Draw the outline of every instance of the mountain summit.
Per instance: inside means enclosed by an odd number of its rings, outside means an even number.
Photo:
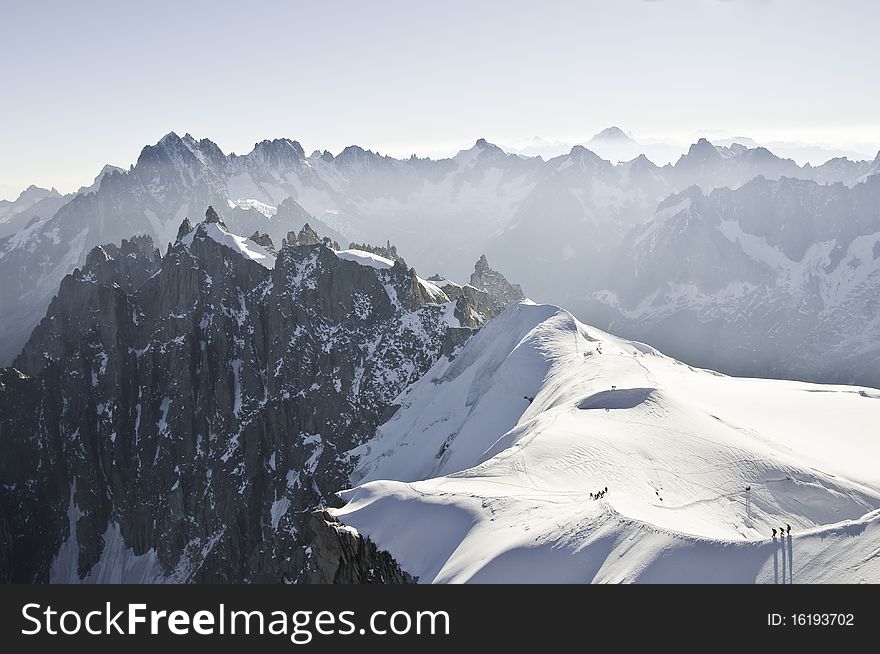
[[[633,138],[615,125],[610,127],[606,128],[594,135],[590,140],[590,142],[613,142],[624,143],[635,142]]]

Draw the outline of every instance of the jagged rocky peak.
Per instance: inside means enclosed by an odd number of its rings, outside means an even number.
[[[208,206],[205,216],[205,222],[209,224],[216,223],[226,228],[226,226],[212,206]]]
[[[485,255],[481,255],[477,262],[469,284],[459,285],[447,280],[437,279],[437,283],[450,299],[458,301],[454,314],[461,324],[475,329],[500,314],[510,306],[521,302],[525,297],[519,284],[512,284],[500,273],[491,268]]]
[[[386,244],[375,246],[370,244],[353,242],[349,243],[349,249],[359,250],[376,254],[392,261],[401,263],[404,267],[408,267],[405,260],[398,252],[397,247],[386,240]]]
[[[105,181],[110,179],[117,175],[124,175],[125,173],[124,169],[110,164],[105,164],[93,180],[92,184],[88,186],[82,186],[78,191],[79,194],[84,194],[97,191]]]
[[[225,162],[225,155],[216,143],[206,138],[198,140],[188,133],[181,137],[175,132],[171,131],[160,139],[155,145],[144,147],[138,159],[138,164],[147,162],[155,158],[174,158],[181,155],[188,159],[195,158],[205,162],[210,161],[216,163]]]
[[[575,145],[570,149],[567,159],[578,164],[584,169],[595,171],[604,169],[606,170],[613,169],[613,165],[609,161],[602,158],[592,150],[582,145]],[[563,158],[562,162],[564,165],[565,161]]]
[[[20,203],[34,204],[38,201],[47,197],[61,197],[61,195],[53,186],[51,189],[47,189],[34,185],[30,185],[20,193],[15,202]]]
[[[487,256],[483,253],[475,264],[475,270],[472,276],[472,281],[474,276],[479,277],[491,270],[488,264]]]
[[[148,282],[162,267],[162,259],[150,236],[143,235],[124,240],[119,244],[106,244],[93,248],[87,256],[84,265],[65,277],[43,320],[36,327],[13,363],[15,367],[35,377],[43,376],[47,369],[59,370],[69,366],[77,366],[82,348],[94,359],[104,349],[101,343],[118,343],[128,335],[130,325],[140,315],[130,301],[130,294]],[[81,367],[74,377],[82,374]]]
[[[320,244],[333,250],[340,250],[339,246],[337,242],[332,240],[328,237],[322,237],[314,230],[307,221],[298,233],[293,231],[288,232],[287,236],[282,241],[282,247],[305,246],[311,246]]]
[[[387,172],[395,165],[396,161],[377,152],[354,145],[350,145],[345,148],[332,160],[334,165],[338,168],[354,174],[363,173],[378,172],[382,171]]]
[[[720,159],[720,154],[715,146],[705,138],[700,138],[698,141],[690,146],[688,152],[685,156],[689,158],[704,159]]]
[[[622,130],[616,126],[612,126],[604,129],[592,137],[591,141],[628,141],[633,140]]]
[[[305,223],[299,232],[292,231],[288,232],[287,236],[283,239],[282,247],[291,246],[310,245],[317,244],[320,240],[317,234],[308,223]]]
[[[488,292],[509,305],[519,302],[525,298],[521,286],[517,284],[512,284],[499,272],[492,269],[489,265],[486,255],[482,254],[476,263],[474,271],[470,279],[470,285]]]
[[[660,167],[655,164],[644,154],[640,154],[628,162],[631,173],[634,173],[646,171],[659,171]]]
[[[267,246],[228,232],[211,208],[205,218],[161,257],[145,236],[94,249],[82,270],[66,276],[54,301],[15,362],[16,371],[0,371],[0,430],[4,436],[0,493],[0,581],[193,581],[200,582],[407,581],[404,571],[366,540],[326,523],[309,523],[309,513],[348,485],[358,450],[395,411],[394,400],[443,356],[452,356],[472,331],[450,323],[445,297],[400,264],[389,266],[362,253],[337,253],[320,243],[283,249],[267,263],[258,257]]]
[[[185,217],[182,222],[178,230],[176,239],[179,241],[188,234],[193,231],[193,226],[191,222],[188,217]]]
[[[296,237],[296,245],[306,246],[318,244],[320,242],[320,238],[316,231],[307,223],[305,223]]]
[[[260,264],[263,268],[273,269],[277,256],[272,240],[268,235],[257,232],[250,239],[231,232],[214,209],[209,205],[205,220],[192,227],[184,223],[179,230],[179,237],[173,246],[169,245],[168,256],[174,251],[182,249],[202,259],[202,263],[223,261],[229,258],[230,253],[244,259]],[[228,260],[223,266],[229,267]],[[263,247],[265,242],[269,247]]]
[[[111,260],[112,258],[107,251],[107,246],[100,245],[93,248],[86,257],[85,267],[89,267],[98,265],[103,262]]]
[[[460,165],[466,167],[481,165],[500,165],[509,157],[513,159],[517,159],[516,155],[507,155],[502,149],[483,138],[478,138],[471,148],[459,151],[452,159]]]
[[[246,156],[250,159],[271,166],[284,169],[294,167],[305,158],[305,153],[300,143],[286,138],[265,140],[255,144],[252,152]]]
[[[494,156],[506,156],[506,153],[498,146],[488,141],[484,138],[478,138],[475,143],[473,149],[485,154],[490,154]]]
[[[275,255],[276,252],[273,241],[268,233],[260,233],[259,231],[255,231],[248,239],[259,245]]]
[[[117,275],[124,270],[126,275],[145,267],[155,270],[161,260],[158,249],[154,245],[152,238],[146,235],[140,235],[127,239],[123,239],[119,245],[111,243],[95,246],[86,257],[85,263],[79,274],[89,275],[109,262],[114,262],[114,268]]]

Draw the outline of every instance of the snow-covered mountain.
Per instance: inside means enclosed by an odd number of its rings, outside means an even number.
[[[68,276],[12,368],[0,369],[0,578],[7,581],[258,582],[719,581],[729,582],[878,581],[876,537],[880,535],[880,442],[875,438],[880,390],[730,377],[687,366],[641,343],[626,341],[578,322],[564,309],[533,303],[481,256],[467,284],[418,275],[391,244],[338,249],[308,226],[286,235],[279,249],[267,234],[242,237],[210,207],[203,222],[182,221],[164,257],[146,235],[92,248],[84,265]],[[791,537],[770,539],[771,530],[790,525]],[[796,247],[776,233],[778,247]],[[700,197],[694,190],[678,204]]]
[[[0,238],[14,233],[39,216],[50,217],[69,199],[62,195],[55,189],[45,189],[32,185],[20,193],[15,201],[0,200]]]
[[[61,197],[61,194],[55,189],[46,189],[31,185],[20,193],[18,197],[14,201],[4,200],[0,200],[0,222],[5,223],[13,216],[32,207],[39,202],[51,197]]]
[[[874,582],[880,581],[880,559],[875,555],[880,531],[880,442],[875,435],[880,413],[880,390],[728,377],[680,363],[643,344],[622,340],[576,321],[570,313],[549,305],[514,305],[472,337],[454,359],[443,357],[398,399],[402,407],[370,440],[350,453],[361,460],[352,478],[356,487],[341,494],[347,504],[331,513],[393,555],[403,569],[425,583],[492,582],[733,582],[737,583]],[[784,538],[772,537],[773,530],[789,529]]]
[[[880,386],[880,180],[876,175],[852,187],[789,179],[772,181],[760,177],[734,190],[720,188],[706,195],[696,187],[665,200],[650,220],[632,230],[620,245],[603,287],[589,302],[575,307],[603,326],[611,325],[619,334],[647,341],[676,357],[733,373]]]
[[[503,146],[510,152],[530,156],[541,156],[546,159],[566,154],[575,145],[581,144],[611,162],[628,161],[641,155],[660,165],[675,163],[686,152],[691,141],[683,141],[675,139],[639,138],[615,125],[602,130],[585,142],[565,141],[535,137],[505,142]],[[874,145],[860,144],[849,147],[836,147],[825,144],[800,141],[771,140],[761,141],[745,136],[728,137],[705,134],[706,138],[715,146],[728,148],[734,145],[744,146],[749,149],[766,148],[782,158],[791,159],[801,165],[819,166],[833,159],[845,159],[856,162],[868,159],[875,154]]]
[[[208,205],[225,207],[229,224],[241,233],[267,232],[279,242],[286,232],[299,228],[307,218],[318,228],[322,227],[282,191],[278,191],[278,202],[268,209],[259,203],[259,198],[229,198],[230,185],[240,182],[242,175],[274,189],[269,180],[277,181],[271,166],[285,160],[291,166],[302,165],[302,148],[289,141],[265,142],[257,145],[249,157],[225,156],[213,142],[170,133],[153,146],[145,147],[136,164],[127,171],[108,166],[103,169],[93,184],[68,197],[57,211],[35,211],[40,204],[28,211],[34,216],[25,226],[0,241],[0,276],[7,281],[0,290],[0,363],[8,363],[19,351],[33,328],[45,312],[63,277],[85,261],[86,256],[95,246],[140,234],[149,236],[162,247],[173,241],[180,221],[191,213],[199,214]],[[332,230],[324,229],[323,234],[333,237]]]
[[[761,148],[717,147],[702,139],[673,165],[655,166],[645,155],[614,165],[582,145],[548,161],[508,153],[483,139],[448,159],[395,159],[352,145],[335,156],[325,151],[307,155],[296,141],[281,139],[261,141],[246,155],[225,154],[211,141],[171,133],[145,149],[129,171],[105,167],[94,184],[65,199],[54,214],[42,210],[0,241],[0,275],[9,282],[0,287],[0,363],[11,362],[46,309],[64,276],[83,261],[94,246],[139,234],[150,236],[161,248],[173,241],[180,221],[208,205],[222,207],[227,225],[238,234],[267,233],[276,243],[306,222],[337,243],[391,241],[407,253],[408,261],[420,270],[464,278],[477,258],[484,253],[511,277],[522,281],[530,297],[580,309],[584,296],[600,289],[604,271],[613,265],[616,249],[631,229],[650,219],[663,198],[697,184],[706,192],[720,186],[737,187],[760,175],[772,180],[783,176],[854,185],[878,169],[878,162],[832,161],[825,165],[800,167]],[[621,130],[607,130],[599,141],[630,139]]]
[[[870,147],[862,145],[851,148],[843,148],[830,146],[825,144],[796,141],[789,141],[771,140],[764,142],[759,142],[752,138],[739,136],[741,137],[715,138],[710,139],[714,145],[728,147],[734,144],[739,144],[751,149],[761,147],[767,148],[779,156],[791,159],[803,165],[810,164],[817,166],[834,159],[845,159],[853,161],[859,161],[868,158],[872,151]]]
[[[470,285],[460,285],[455,299],[402,263],[366,250],[333,250],[308,227],[286,237],[279,250],[265,234],[247,238],[234,233],[211,207],[196,226],[184,218],[165,256],[143,235],[93,248],[82,266],[68,276],[12,367],[0,370],[0,581],[303,581],[339,578],[330,553],[318,554],[309,546],[322,539],[309,520],[309,513],[345,485],[355,461],[343,453],[370,438],[395,409],[395,398],[444,355],[451,355],[470,333],[512,302],[511,286],[481,258]],[[390,563],[380,575],[370,559],[344,573],[349,580],[372,581],[401,578]]]
[[[673,163],[684,153],[680,146],[659,142],[646,143],[638,140],[630,133],[625,132],[617,126],[611,126],[600,131],[582,145],[604,158],[613,162],[622,162],[629,161],[643,155],[655,162],[662,164]]]

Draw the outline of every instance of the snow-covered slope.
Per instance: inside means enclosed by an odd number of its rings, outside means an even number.
[[[269,269],[275,268],[275,255],[253,241],[229,232],[222,222],[214,222],[210,223],[204,222],[181,239],[182,245],[189,247],[195,238],[209,238],[246,258],[257,262]]]
[[[362,265],[379,269],[389,269],[393,267],[394,263],[393,261],[377,254],[356,249],[341,250],[335,253],[341,259],[354,262]]]
[[[525,304],[513,306],[469,341],[454,360],[443,359],[398,399],[402,409],[355,453],[363,458],[353,480],[360,485],[342,494],[348,504],[334,513],[344,522],[369,536],[423,582],[779,582],[880,581],[877,539],[880,534],[880,443],[876,429],[880,416],[880,391],[860,388],[728,377],[685,365],[639,343],[622,340],[578,322],[555,306]],[[791,538],[771,540],[771,529],[790,524]],[[596,501],[589,495],[607,487],[608,493]]]

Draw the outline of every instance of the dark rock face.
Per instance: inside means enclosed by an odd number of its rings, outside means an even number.
[[[482,255],[476,263],[474,272],[471,276],[470,285],[481,290],[486,291],[494,304],[495,314],[500,313],[503,309],[524,299],[525,297],[519,284],[512,284],[500,273],[490,268],[486,256]]]
[[[50,561],[67,536],[65,498],[69,491],[67,463],[63,456],[63,444],[56,404],[43,406],[42,398],[57,391],[57,373],[44,383],[34,379],[13,368],[0,369],[0,442],[4,448],[0,460],[0,581],[33,582],[46,580],[46,575],[41,573],[46,562]],[[45,529],[45,525],[60,525],[60,528]]]
[[[266,233],[261,233],[257,231],[248,238],[250,240],[264,248],[272,254],[277,254],[274,244],[270,236]]]
[[[188,217],[186,217],[182,222],[178,230],[176,240],[178,241],[188,234],[194,229]]]
[[[320,238],[313,228],[306,222],[296,238],[295,243],[297,245],[301,245],[305,246],[318,244],[320,242]]]
[[[282,243],[291,245],[306,246],[315,245],[320,243],[331,249],[336,250],[340,249],[338,243],[327,236],[321,237],[311,226],[307,221],[298,233],[293,231],[288,232],[287,236],[283,239]]]
[[[414,272],[399,264],[386,271],[343,260],[324,245],[284,245],[276,259],[256,261],[243,254],[211,210],[207,221],[187,230],[162,259],[147,236],[93,249],[84,266],[65,278],[46,315],[11,368],[0,371],[0,565],[3,581],[131,580],[127,573],[137,566],[142,578],[200,582],[242,582],[406,580],[376,549],[340,534],[335,546],[340,563],[332,573],[328,563],[315,564],[309,513],[346,484],[355,462],[347,453],[368,439],[393,410],[394,397],[465,339],[471,330],[449,327],[442,304],[430,304]],[[121,552],[132,565],[113,564]],[[73,553],[56,554],[66,541]]]
[[[214,223],[223,224],[225,228],[225,226],[212,206],[209,206],[206,212],[205,220],[204,222],[209,224]]]
[[[519,284],[512,284],[500,273],[490,268],[486,256],[482,255],[475,265],[475,269],[470,279],[470,284],[459,286],[449,283],[440,286],[450,298],[459,301],[454,314],[464,326],[475,327],[503,312],[506,308],[523,300],[525,297]]]
[[[310,560],[305,581],[312,583],[336,583],[351,584],[374,583],[393,583],[397,584],[416,583],[416,579],[401,569],[388,552],[379,550],[372,541],[340,523],[325,511],[317,511],[310,514],[308,525],[311,532],[315,555]]]

